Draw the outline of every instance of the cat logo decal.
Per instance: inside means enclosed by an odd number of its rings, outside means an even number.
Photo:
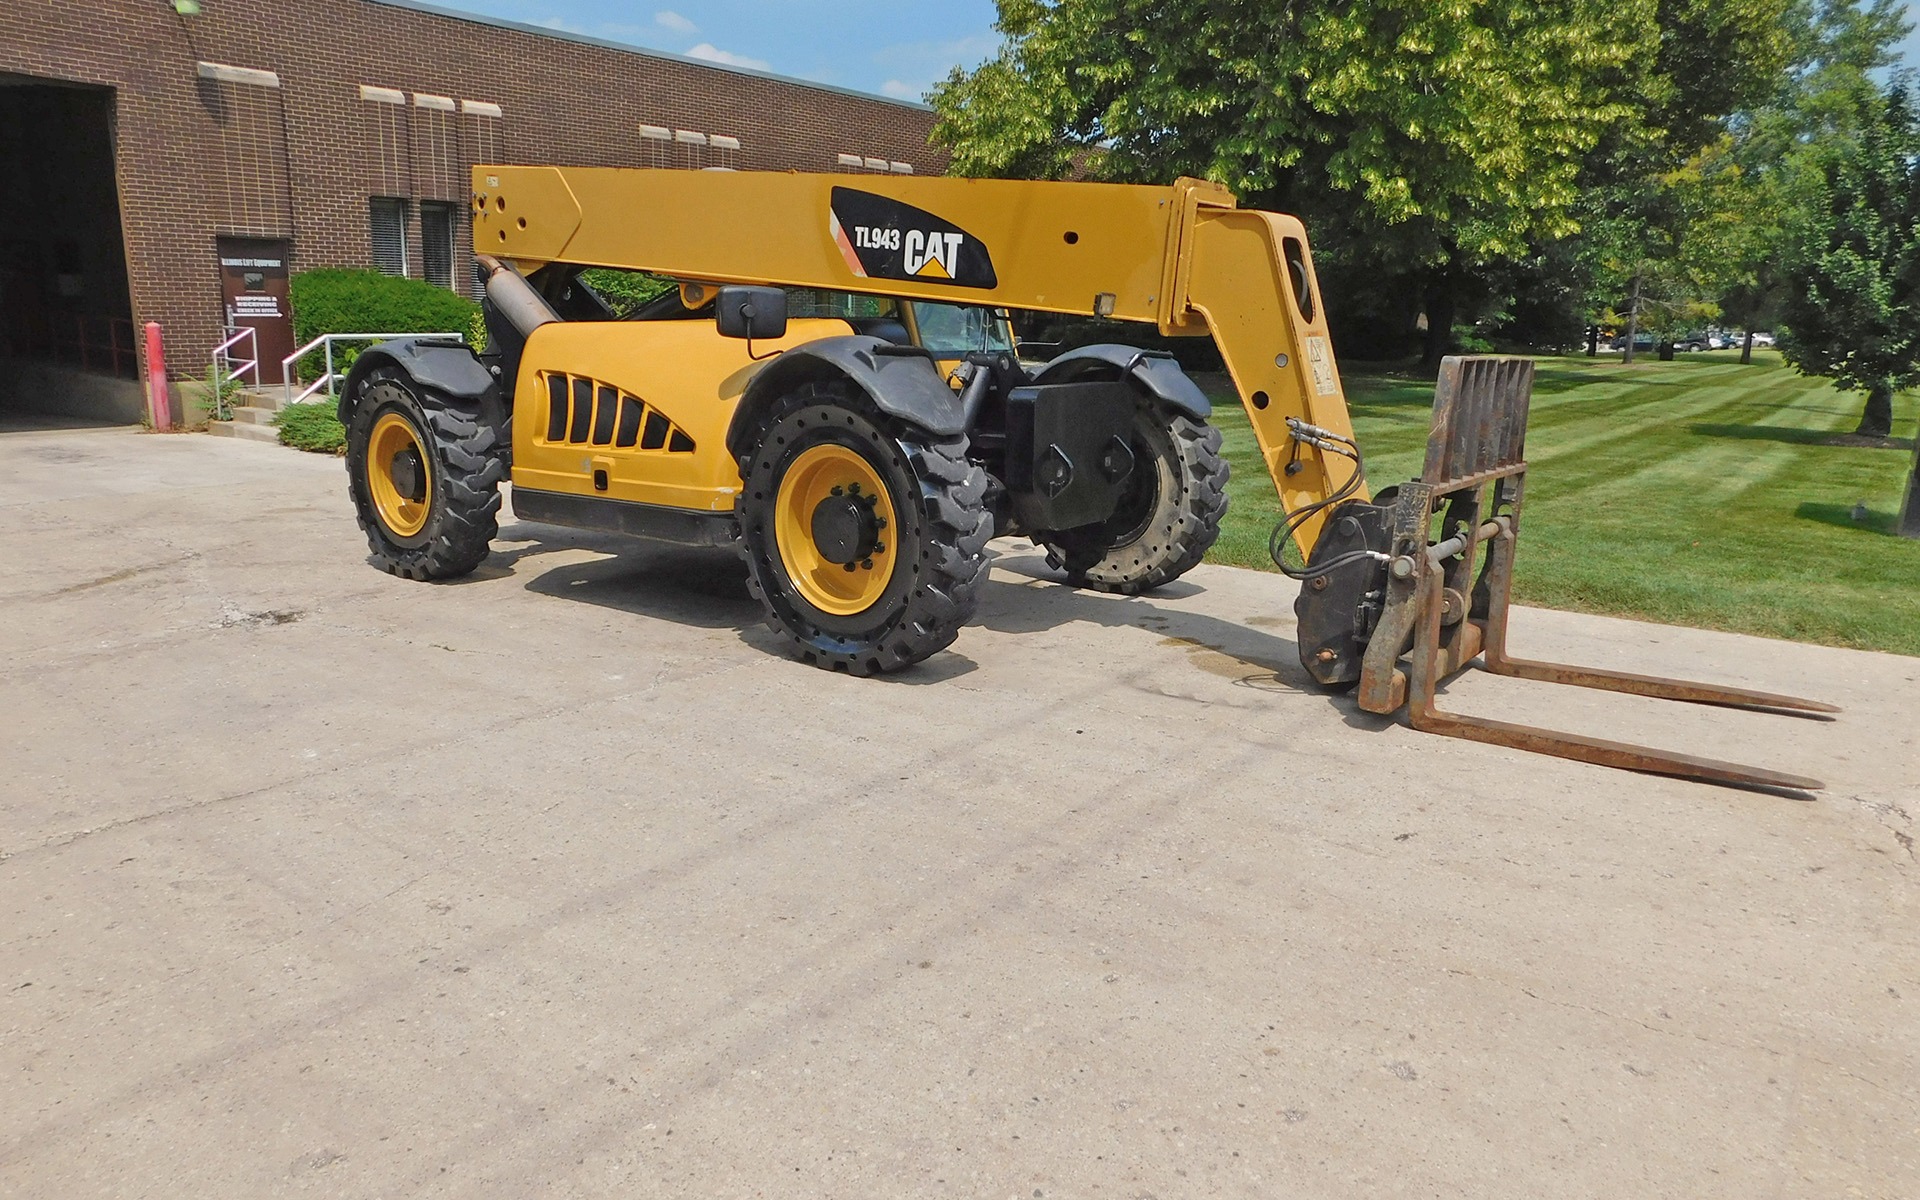
[[[997,286],[997,277],[986,245],[954,224],[921,209],[884,196],[845,187],[833,187],[830,202],[830,232],[853,274],[859,278],[948,282],[963,287],[989,289]]]

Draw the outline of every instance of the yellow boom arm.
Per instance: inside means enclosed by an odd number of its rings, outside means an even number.
[[[1098,316],[1151,323],[1166,335],[1213,336],[1288,512],[1328,497],[1352,477],[1353,461],[1295,441],[1286,422],[1291,417],[1350,438],[1350,423],[1318,296],[1304,227],[1294,217],[1237,208],[1233,195],[1214,184],[1184,178],[1170,187],[889,176],[851,176],[484,165],[473,170],[475,249],[531,267],[554,261],[646,271],[700,284],[766,284]],[[1310,551],[1321,527],[1317,517],[1297,532],[1303,551]]]

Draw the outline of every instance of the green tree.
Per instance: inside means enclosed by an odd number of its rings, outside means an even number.
[[[1739,254],[1719,300],[1725,318],[1746,332],[1741,362],[1751,360],[1752,331],[1777,324],[1786,284],[1780,259],[1795,214],[1821,202],[1825,172],[1847,145],[1856,140],[1885,102],[1878,79],[1899,63],[1900,45],[1911,30],[1903,0],[1794,0],[1784,19],[1795,54],[1773,97],[1740,113],[1729,123],[1733,141],[1732,156],[1743,170],[1738,226]]]
[[[999,0],[1003,53],[970,74],[956,73],[934,90],[935,138],[951,149],[958,174],[1057,177],[1085,169],[1100,179],[1161,182],[1188,174],[1224,182],[1246,201],[1350,224],[1376,257],[1428,272],[1431,322],[1445,332],[1464,275],[1483,261],[1527,253],[1531,241],[1570,233],[1581,158],[1610,123],[1628,118],[1631,106],[1609,93],[1608,76],[1626,73],[1637,50],[1648,49],[1655,0],[1502,0],[1441,4],[1375,0],[1275,4],[1259,0]]]
[[[1747,211],[1755,200],[1743,169],[1733,155],[1733,137],[1724,133],[1673,169],[1634,178],[1631,172],[1609,185],[1592,188],[1585,199],[1581,246],[1586,263],[1603,296],[1624,298],[1623,308],[1600,314],[1601,323],[1626,327],[1625,363],[1633,361],[1633,337],[1644,329],[1655,337],[1663,360],[1672,359],[1674,340],[1720,315],[1718,298],[1743,277],[1753,238]]]
[[[1250,204],[1292,210],[1313,221],[1318,241],[1340,247],[1340,264],[1357,274],[1398,276],[1423,288],[1430,360],[1444,351],[1459,299],[1487,289],[1488,268],[1541,255],[1538,247],[1575,233],[1588,162],[1611,147],[1631,147],[1671,171],[1709,139],[1719,118],[1771,81],[1786,58],[1781,0],[1461,0],[1440,4],[1393,0],[1295,0],[999,0],[1003,52],[971,73],[956,72],[933,92],[936,139],[951,149],[957,174],[1057,177],[1083,172],[1104,179],[1159,183],[1190,174],[1223,182]]]
[[[1828,377],[1841,389],[1866,391],[1867,398],[1856,433],[1881,438],[1891,434],[1892,395],[1920,383],[1920,130],[1905,93],[1897,89],[1887,96],[1873,120],[1826,165],[1811,205],[1798,216],[1789,252],[1780,346],[1788,361],[1804,374]]]

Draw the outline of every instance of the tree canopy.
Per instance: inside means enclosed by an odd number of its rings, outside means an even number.
[[[1719,202],[1743,169],[1724,145],[1728,116],[1772,101],[1792,64],[1795,33],[1844,0],[1447,0],[1431,4],[1406,0],[999,0],[1002,53],[971,72],[956,72],[933,92],[937,140],[949,147],[957,174],[1163,182],[1189,174],[1225,183],[1248,203],[1294,211],[1311,220],[1328,273],[1369,280],[1339,317],[1365,306],[1396,308],[1382,287],[1418,294],[1428,320],[1430,359],[1445,348],[1457,302],[1509,303],[1540,271],[1574,268],[1577,275],[1533,290],[1563,297],[1595,286],[1621,294],[1637,259],[1658,258],[1661,278],[1685,277],[1690,288],[1719,286],[1726,254],[1701,216],[1703,197]],[[1595,254],[1555,251],[1604,212],[1613,216],[1617,271],[1600,270]],[[1668,188],[1690,192],[1675,204]]]
[[[1084,166],[1098,179],[1163,182],[1184,174],[1213,179],[1252,201],[1306,211],[1347,211],[1374,234],[1392,234],[1398,253],[1429,264],[1461,252],[1482,257],[1521,254],[1532,239],[1569,233],[1580,164],[1608,125],[1631,114],[1614,81],[1631,75],[1637,57],[1652,50],[1653,0],[1595,0],[1308,3],[1276,4],[1255,0],[1000,0],[1004,52],[969,75],[957,72],[933,92],[937,139],[951,148],[958,173],[1058,178]]]
[[[1810,204],[1802,212],[1793,230],[1781,311],[1784,323],[1781,347],[1788,360],[1805,373],[1829,377],[1839,388],[1869,393],[1858,433],[1882,438],[1890,433],[1892,394],[1920,384],[1920,129],[1906,95],[1897,90],[1825,167]]]

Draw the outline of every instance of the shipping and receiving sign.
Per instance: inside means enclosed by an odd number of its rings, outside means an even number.
[[[229,313],[238,318],[257,318],[282,316],[278,298],[269,294],[242,294],[234,297]]]
[[[968,288],[992,289],[998,284],[988,247],[963,229],[927,211],[884,196],[846,187],[833,187],[830,200],[830,230],[851,271],[858,277],[908,281],[949,283]]]

